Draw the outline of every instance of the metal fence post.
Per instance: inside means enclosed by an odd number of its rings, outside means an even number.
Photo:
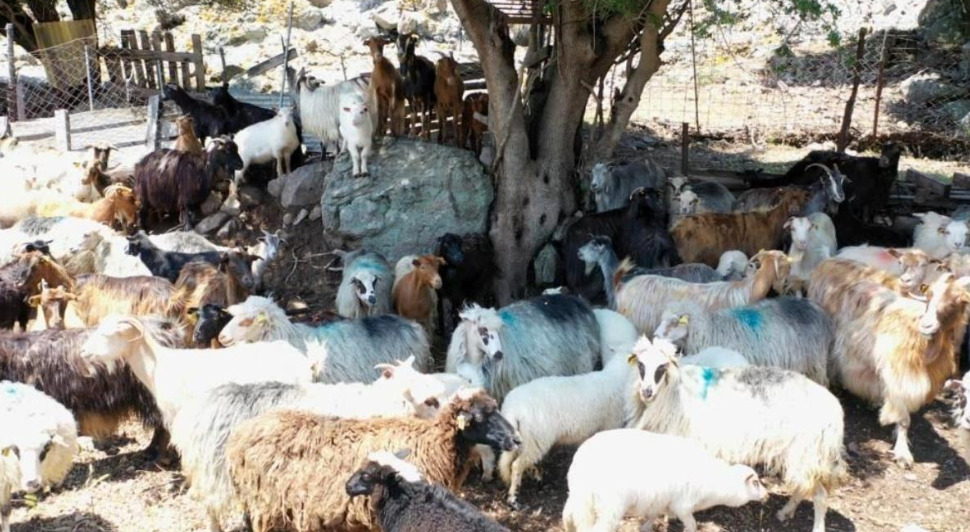
[[[84,49],[85,66],[86,74],[89,102],[89,107],[90,111],[94,112],[94,95],[91,65],[89,46],[85,44]]]
[[[70,125],[70,120],[68,112],[66,109],[57,109],[55,112],[55,137],[58,148],[64,151],[71,151]]]

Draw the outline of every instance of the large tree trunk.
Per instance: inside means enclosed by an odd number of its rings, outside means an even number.
[[[74,20],[79,20],[90,19],[96,23],[96,0],[67,0],[68,6],[72,14]]]
[[[33,27],[34,21],[29,14],[25,12],[21,3],[16,0],[2,0],[0,3],[0,23],[4,28],[9,22],[14,25],[14,42],[19,45],[29,52],[35,52],[38,47],[33,32]]]

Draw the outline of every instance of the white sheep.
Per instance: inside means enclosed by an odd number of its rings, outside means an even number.
[[[969,229],[967,222],[955,220],[931,211],[927,213],[918,213],[914,215],[921,219],[921,223],[914,228],[914,236],[913,247],[921,249],[934,259],[942,259],[953,252],[962,252],[966,246]]]
[[[742,279],[744,277],[748,262],[748,258],[746,254],[739,250],[730,250],[724,252],[721,256],[716,271],[726,281],[734,281]]]
[[[281,244],[287,241],[280,236],[281,230],[271,233],[263,230],[263,236],[258,238],[258,244],[247,247],[247,253],[254,256],[259,257],[251,264],[253,278],[255,283],[254,290],[259,293],[262,290],[263,282],[263,277],[270,263],[275,260],[279,252]]]
[[[349,152],[352,163],[352,176],[357,177],[369,175],[367,164],[372,150],[374,128],[371,119],[365,95],[355,92],[341,94],[339,98],[340,104],[339,129],[342,140],[341,149]]]
[[[311,381],[312,367],[308,358],[283,340],[233,346],[220,349],[175,349],[163,347],[149,335],[140,319],[132,317],[108,316],[92,332],[81,348],[81,356],[90,363],[99,363],[112,367],[125,362],[155,398],[166,425],[170,425],[180,407],[194,396],[226,383],[242,384],[258,382],[277,381],[285,383],[307,383]]]
[[[828,390],[797,373],[779,369],[755,366],[723,369],[680,365],[675,358],[676,348],[668,340],[642,337],[633,349],[639,380],[627,396],[627,427],[687,437],[695,441],[723,460],[752,466],[760,464],[779,474],[791,492],[791,499],[776,515],[783,522],[792,516],[800,500],[813,497],[815,509],[813,532],[824,532],[828,493],[836,487],[847,469],[843,455],[844,422],[841,404]]]
[[[600,431],[623,427],[624,397],[635,375],[625,356],[614,356],[602,371],[570,376],[554,376],[542,377],[516,387],[506,396],[502,404],[502,414],[519,433],[522,442],[516,450],[502,453],[498,465],[500,476],[509,489],[507,501],[517,507],[517,495],[524,473],[541,461],[553,446],[579,444]],[[487,476],[489,467],[483,467]]]
[[[695,354],[680,357],[681,364],[686,365],[717,368],[740,367],[750,366],[751,364],[745,356],[735,350],[717,346],[714,346],[706,348]]]
[[[242,169],[237,171],[235,181],[238,185],[243,180],[246,171],[250,165],[266,163],[275,160],[277,175],[282,176],[291,172],[290,156],[300,145],[300,140],[297,134],[294,120],[292,107],[285,106],[280,108],[275,117],[249,126],[236,133],[234,140],[238,147],[238,152],[243,164]]]
[[[392,313],[392,288],[396,277],[385,257],[380,253],[359,249],[351,252],[337,251],[343,262],[342,276],[335,302],[336,310],[341,316],[353,319]]]
[[[0,468],[0,531],[9,532],[10,500],[12,493],[22,491],[33,493],[45,487],[60,484],[71,469],[77,450],[77,428],[73,415],[64,406],[45,394],[26,384],[1,381],[0,386]]]
[[[330,85],[320,85],[306,78],[301,79],[298,77],[291,82],[293,99],[297,104],[303,130],[319,138],[325,147],[328,143],[337,143],[340,139],[339,121],[340,113],[340,95],[354,93],[368,94],[372,123],[376,120],[376,106],[368,93],[369,82],[365,79],[360,77]]]
[[[805,217],[790,217],[783,227],[791,232],[792,243],[787,254],[792,260],[792,264],[790,276],[794,279],[805,282],[811,272],[820,262],[836,255],[837,243],[835,227],[830,217],[821,211]]]
[[[685,438],[630,429],[619,429],[600,432],[581,445],[575,454],[567,475],[569,494],[563,512],[563,524],[566,532],[617,531],[625,517],[644,517],[640,531],[647,532],[653,530],[653,521],[660,515],[673,514],[684,524],[684,532],[697,532],[697,523],[692,514],[719,505],[734,507],[766,499],[769,494],[753,469],[745,465],[732,465],[713,456],[701,446]]]

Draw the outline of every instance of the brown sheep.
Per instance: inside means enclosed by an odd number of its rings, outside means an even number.
[[[393,135],[398,136],[403,133],[405,95],[403,79],[393,65],[383,54],[384,46],[391,42],[381,37],[373,37],[364,41],[363,45],[368,47],[373,61],[373,69],[371,79],[371,89],[377,97],[378,109],[377,127],[374,133],[379,137],[383,137],[387,130],[387,121],[390,120],[390,126]]]
[[[441,144],[448,117],[451,117],[455,143],[458,144],[464,137],[463,129],[464,125],[459,122],[463,111],[462,99],[464,91],[464,84],[458,72],[458,63],[451,57],[441,57],[436,64],[435,92],[436,100],[436,113],[439,119],[438,142]]]
[[[189,114],[179,116],[176,120],[176,124],[178,129],[178,136],[174,148],[175,150],[183,152],[201,154],[203,153],[203,147],[195,133],[194,124],[194,120]]]
[[[433,335],[438,299],[436,290],[441,289],[442,281],[438,271],[440,266],[446,264],[443,258],[433,255],[426,255],[414,258],[411,265],[415,268],[395,281],[393,288],[393,302],[398,315],[421,324],[429,336]]]
[[[363,531],[376,529],[377,525],[368,497],[349,498],[343,487],[347,479],[364,464],[371,452],[410,449],[409,461],[419,469],[429,482],[442,484],[451,489],[460,487],[464,479],[463,469],[474,444],[492,445],[507,451],[516,449],[519,442],[515,429],[499,414],[496,402],[481,390],[462,390],[431,420],[406,418],[357,420],[326,418],[303,412],[289,411],[270,412],[242,423],[231,433],[226,450],[230,475],[241,503],[250,517],[255,532],[284,528],[301,532],[329,530]]]
[[[716,268],[724,251],[738,249],[750,257],[763,249],[778,249],[785,232],[784,225],[789,217],[798,215],[810,198],[808,190],[792,188],[776,207],[763,211],[720,213],[713,212],[684,217],[671,228],[670,235],[676,243],[678,254],[684,263],[700,262]]]

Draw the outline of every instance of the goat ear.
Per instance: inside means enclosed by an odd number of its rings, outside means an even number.
[[[894,248],[889,248],[887,251],[888,254],[897,259],[898,259],[904,254],[898,250]]]
[[[793,217],[789,217],[783,226],[783,229],[788,230],[790,231],[792,225],[795,218]]]
[[[630,353],[627,358],[627,363],[631,366],[635,366],[638,360],[636,354],[632,353]]]
[[[28,305],[32,307],[36,307],[40,305],[41,303],[41,296],[37,295],[33,296],[30,296],[27,300]]]

